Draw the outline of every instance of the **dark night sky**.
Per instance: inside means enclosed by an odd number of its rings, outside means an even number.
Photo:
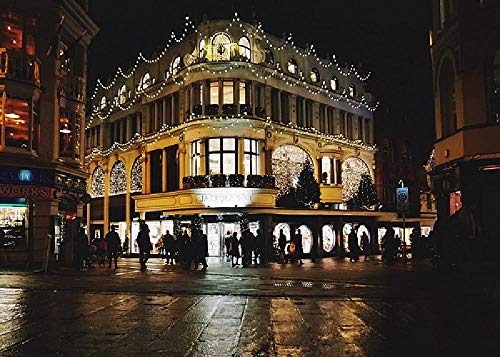
[[[324,0],[320,1],[276,0],[259,1],[253,0],[214,1],[120,0],[89,0],[91,15],[101,29],[91,45],[89,53],[89,89],[93,90],[97,78],[105,80],[114,74],[118,66],[126,68],[135,61],[140,50],[148,57],[156,49],[163,47],[172,31],[181,32],[187,14],[197,23],[205,16],[210,19],[229,18],[237,11],[242,19],[251,22],[254,16],[262,22],[265,30],[278,36],[284,33],[292,33],[297,44],[313,43],[319,54],[323,56],[335,53],[340,61],[359,64],[374,73],[368,83],[370,91],[382,102],[382,107],[376,113],[378,132],[403,129],[416,139],[418,158],[423,161],[430,150],[434,136],[433,115],[432,80],[428,41],[428,32],[430,25],[430,12],[428,0]]]

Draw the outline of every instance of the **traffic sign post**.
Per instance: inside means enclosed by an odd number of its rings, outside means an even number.
[[[405,216],[407,209],[408,211],[409,200],[409,196],[408,187],[404,187],[402,183],[402,187],[398,187],[396,190],[397,206],[398,211],[401,212],[403,220],[403,225],[402,244],[403,254],[403,258],[405,261],[407,257],[406,252],[405,229],[406,229],[405,222]]]

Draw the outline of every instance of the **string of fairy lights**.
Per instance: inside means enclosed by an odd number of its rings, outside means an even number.
[[[335,66],[338,72],[345,76],[355,75],[360,81],[365,81],[369,78],[370,74],[364,77],[360,75],[352,64],[346,72],[337,62],[336,55],[332,56],[332,61],[326,62],[317,55],[313,45],[306,51],[296,47],[290,34],[279,47],[273,44],[264,31],[261,23],[257,26],[255,35],[246,29],[236,13],[224,31],[227,32],[234,26],[239,26],[245,35],[252,38],[260,35],[260,38],[264,39],[268,47],[279,51],[289,45],[297,54],[303,57],[309,56],[313,56],[320,65],[326,68]],[[132,77],[141,63],[155,63],[165,56],[168,50],[171,46],[184,40],[191,30],[198,34],[200,33],[195,27],[192,21],[186,16],[186,22],[182,34],[179,38],[173,32],[166,46],[154,59],[146,59],[143,54],[139,53],[136,62],[128,73],[124,73],[121,67],[118,68],[113,78],[108,85],[104,85],[99,78],[97,84],[91,97],[92,102],[101,88],[107,90],[113,87],[120,77],[127,79]],[[129,99],[127,105],[122,105],[119,100],[115,100],[107,109],[107,111],[103,116],[98,105],[93,107],[89,122],[86,128],[90,127],[95,116],[104,121],[112,112],[115,107],[124,111],[128,110],[144,95],[151,99],[160,95],[170,76],[170,74],[160,85],[156,90],[151,93],[147,93],[144,87],[136,92],[134,97]],[[357,104],[355,99],[347,97],[345,90],[335,96],[328,90],[324,80],[319,88],[332,99],[337,100],[344,99],[354,110],[364,106],[369,110],[373,111],[377,109],[378,103],[374,106],[370,106],[363,96]],[[307,89],[313,94],[318,93],[310,88],[310,84],[306,82],[302,72],[299,72],[299,78],[302,83],[287,81],[287,85],[295,85],[300,84]],[[233,70],[234,66],[230,65],[221,70],[215,71],[204,68],[210,74],[218,74],[227,73]],[[283,72],[278,63],[276,63],[277,69],[270,74],[275,78],[278,74],[282,79],[289,76]],[[192,68],[188,65],[186,76],[180,81],[173,79],[176,84],[181,85],[185,82]],[[264,79],[269,78],[264,75]]]

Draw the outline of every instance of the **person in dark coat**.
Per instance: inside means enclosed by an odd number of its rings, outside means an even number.
[[[280,255],[284,256],[283,257],[283,262],[287,264],[288,260],[286,252],[286,248],[287,240],[285,235],[283,231],[283,229],[280,229],[278,241],[278,244]]]
[[[208,258],[208,240],[207,235],[200,232],[198,236],[198,241],[196,245],[196,262],[195,267],[197,270],[199,264],[201,263],[203,267],[201,271],[206,271],[208,266],[206,259],[207,256]]]
[[[152,249],[152,245],[150,239],[149,232],[149,228],[147,224],[143,224],[138,234],[137,239],[137,243],[139,250],[139,259],[141,266],[141,270],[146,270],[147,268],[146,264],[149,258],[150,252]]]
[[[348,238],[348,245],[350,258],[350,262],[355,262],[359,260],[359,254],[360,248],[358,242],[358,238],[354,230],[354,228],[349,235]]]
[[[183,269],[188,270],[191,268],[191,264],[193,260],[193,238],[188,235],[187,230],[185,230],[182,236],[181,247],[181,253],[183,265]],[[196,235],[194,230],[191,235],[195,234],[195,238],[196,240]]]
[[[165,263],[168,264],[173,264],[174,250],[174,239],[172,235],[170,234],[169,230],[166,230],[166,232],[163,238],[163,242],[165,251]]]
[[[302,234],[300,230],[298,228],[294,237],[293,241],[295,245],[294,260],[299,262],[300,265],[304,264],[303,263],[302,259],[303,253]]]
[[[80,227],[79,230],[75,247],[76,247],[75,262],[75,269],[79,270],[80,269],[85,266],[85,262],[87,261],[90,256],[88,238],[83,227]]]
[[[231,238],[231,243],[230,247],[232,263],[232,267],[234,267],[238,265],[239,257],[240,259],[239,245],[240,243],[237,237],[237,233],[233,231],[233,234]]]
[[[229,258],[231,254],[230,250],[231,242],[231,236],[232,236],[230,231],[227,231],[227,232],[224,238],[225,253],[226,259],[230,259]]]
[[[364,233],[363,231],[361,238],[362,247],[365,259],[365,261],[369,260],[370,246],[369,242],[369,238],[365,231]]]
[[[114,260],[114,266],[116,270],[117,266],[118,251],[120,247],[120,239],[118,235],[115,230],[115,226],[111,226],[111,231],[110,231],[106,234],[105,238],[107,245],[107,252],[108,268],[111,268],[112,262],[113,258]]]
[[[257,259],[260,264],[264,263],[263,262],[264,250],[264,240],[261,234],[260,228],[259,230],[258,228],[255,237],[255,264],[257,263]]]
[[[248,267],[252,260],[252,246],[254,238],[252,233],[248,230],[247,230],[242,233],[242,234],[240,242],[242,250],[242,263],[243,267]]]

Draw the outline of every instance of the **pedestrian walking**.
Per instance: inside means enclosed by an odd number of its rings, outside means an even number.
[[[370,246],[369,242],[369,238],[365,231],[364,233],[363,231],[361,238],[362,248],[364,255],[364,260],[367,261],[369,260]]]
[[[174,237],[170,234],[169,230],[166,230],[163,240],[165,252],[165,263],[168,264],[173,264],[174,252]]]
[[[206,271],[208,266],[206,258],[208,257],[208,240],[207,235],[200,232],[198,235],[198,241],[196,245],[196,264],[195,268],[197,269],[198,268],[198,264],[202,263],[202,271]]]
[[[248,267],[250,263],[251,265],[252,259],[252,251],[253,235],[247,228],[242,234],[240,242],[242,253],[242,266],[244,267]]]
[[[192,235],[191,238],[185,229],[182,236],[181,246],[181,250],[182,264],[184,270],[190,270],[192,261],[193,261],[193,244]],[[192,234],[193,235],[194,231]]]
[[[230,247],[231,245],[231,236],[232,236],[230,231],[227,231],[225,237],[224,237],[225,255],[228,261],[231,255]]]
[[[240,243],[237,236],[237,232],[233,232],[232,237],[231,235],[230,247],[232,267],[234,267],[238,265],[239,257],[240,259],[239,245]]]
[[[94,241],[97,248],[97,261],[98,267],[100,267],[104,268],[105,266],[107,255],[107,243],[104,237],[98,238],[100,237],[96,237]]]
[[[261,234],[261,233],[260,229],[257,229],[255,237],[255,262],[257,265],[257,261],[261,264],[263,263],[264,251],[264,240]]]
[[[303,263],[302,259],[303,253],[302,234],[300,229],[297,229],[295,234],[294,237],[293,242],[295,247],[294,251],[293,256],[294,261],[298,261],[301,266]]]
[[[75,245],[76,250],[75,253],[75,270],[79,270],[85,266],[88,259],[90,255],[88,238],[83,227],[80,227],[77,237],[77,241]]]
[[[152,245],[150,239],[149,232],[149,228],[147,224],[143,223],[136,239],[139,250],[139,260],[141,267],[143,271],[147,269],[147,265],[146,264],[149,258],[150,252],[152,249]]]
[[[285,235],[283,231],[283,229],[280,229],[278,240],[279,255],[278,260],[281,263],[287,263],[288,261],[286,250],[287,240]]]
[[[348,246],[349,250],[350,262],[357,262],[359,259],[359,254],[360,248],[358,242],[358,238],[354,230],[354,228],[349,235],[348,238]]]
[[[115,270],[117,267],[117,263],[118,253],[120,246],[120,240],[119,236],[115,230],[116,228],[115,226],[111,226],[111,231],[108,232],[105,237],[105,240],[107,244],[107,252],[108,268],[111,268],[112,264],[112,260],[114,260],[114,264]]]
[[[126,256],[128,256],[129,246],[129,239],[128,235],[126,235],[123,243],[122,250],[123,254]]]

